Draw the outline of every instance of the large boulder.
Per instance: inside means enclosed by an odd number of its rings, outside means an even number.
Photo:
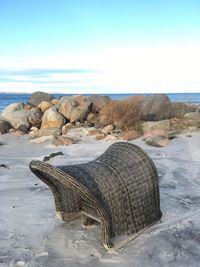
[[[88,101],[92,103],[92,112],[95,113],[100,111],[105,105],[111,101],[111,100],[108,96],[96,95],[92,95],[88,97]]]
[[[77,105],[82,105],[86,102],[88,101],[88,97],[87,96],[79,95],[75,95],[71,96],[71,99],[77,102],[79,104]]]
[[[27,102],[29,104],[34,106],[38,106],[42,101],[50,102],[51,100],[55,98],[53,95],[43,92],[34,92],[29,98]]]
[[[65,123],[65,118],[53,108],[49,108],[49,109],[45,111],[43,116],[42,119],[42,123],[41,128],[62,128],[62,127]]]
[[[141,125],[141,129],[144,136],[163,136],[167,137],[170,129],[170,121],[168,120],[161,120],[163,121],[151,122],[145,122]]]
[[[4,120],[0,119],[0,134],[3,134],[8,133],[11,128],[11,126],[9,122]]]
[[[74,108],[73,109],[71,112],[70,118],[70,122],[72,122],[72,123],[76,121],[83,122],[85,121],[87,117],[90,112],[91,108],[91,103],[89,102],[85,102],[85,103]]]
[[[79,104],[74,100],[68,97],[62,97],[58,103],[57,105],[59,113],[61,113],[65,118],[69,120],[70,119],[72,110]]]
[[[140,105],[141,119],[145,121],[156,121],[163,120],[171,118],[172,114],[172,105],[170,100],[167,95],[163,94],[156,94],[148,96],[147,96],[142,100]]]
[[[14,103],[6,107],[2,113],[1,117],[5,120],[9,122],[14,129],[18,129],[21,125],[25,125],[28,128],[30,128],[31,125],[28,119],[29,113],[30,112],[23,109],[23,104],[19,103]]]
[[[29,111],[28,116],[28,120],[32,126],[39,128],[40,128],[42,119],[42,115],[43,115],[40,109],[36,107],[34,107]]]
[[[53,106],[53,104],[49,102],[45,101],[42,101],[38,106],[38,108],[40,108],[43,114],[47,109],[48,109]]]
[[[184,114],[192,112],[195,112],[197,109],[197,107],[193,105],[184,103],[182,102],[173,102],[171,103],[172,107],[172,112],[171,117],[173,118],[178,117],[176,118],[181,118]]]

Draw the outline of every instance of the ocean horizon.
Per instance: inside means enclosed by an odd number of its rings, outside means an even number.
[[[23,93],[1,92],[0,95],[0,112],[2,112],[5,107],[13,103],[26,103],[28,99],[31,95],[33,93]],[[166,93],[166,94],[172,102],[180,102],[196,104],[200,104],[200,93]],[[109,94],[95,94],[98,95],[104,95],[109,97],[113,100],[118,100],[127,98],[127,97],[139,95],[145,96],[153,94],[154,93],[144,93],[146,94],[140,93],[133,93],[119,94],[121,93],[116,94],[110,93],[112,94],[107,93]],[[57,98],[58,98],[62,96],[68,96],[77,95],[75,94],[55,93],[51,94]],[[81,94],[87,96],[89,96],[93,94],[89,94],[85,93],[87,94]]]

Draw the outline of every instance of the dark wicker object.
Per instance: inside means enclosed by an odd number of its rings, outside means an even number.
[[[60,166],[56,167],[41,161],[31,161],[30,168],[37,176],[51,188],[55,198],[56,209],[63,220],[70,220],[83,214],[100,222],[102,227],[103,246],[108,249],[113,246],[111,239],[118,236],[134,234],[158,221],[161,217],[159,191],[158,175],[154,163],[143,150],[137,146],[126,142],[119,142],[110,146],[101,156],[94,160],[85,164]]]

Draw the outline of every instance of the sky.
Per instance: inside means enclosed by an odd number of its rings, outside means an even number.
[[[123,93],[200,92],[200,0],[194,0],[53,0],[0,0],[0,92],[31,92],[39,90],[49,92],[80,93]]]

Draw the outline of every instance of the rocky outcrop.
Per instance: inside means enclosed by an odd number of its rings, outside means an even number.
[[[11,124],[7,121],[0,119],[0,134],[3,134],[8,133],[11,128]]]
[[[34,92],[29,98],[27,102],[29,104],[37,107],[42,101],[50,102],[51,100],[55,98],[54,96],[53,98],[53,95],[43,92]]]
[[[42,119],[42,123],[41,128],[62,128],[62,127],[65,123],[65,119],[61,114],[57,112],[55,108],[49,108],[49,109],[45,111],[43,116]]]
[[[75,101],[76,100],[71,99],[68,97],[62,97],[58,103],[57,105],[58,107],[58,112],[64,116],[67,120],[70,120],[72,110],[79,104]]]
[[[111,101],[111,100],[108,96],[96,95],[92,95],[88,97],[88,101],[92,103],[92,112],[95,113],[99,112],[103,107]]]
[[[147,96],[142,100],[140,105],[141,119],[145,121],[156,121],[163,120],[171,118],[172,114],[172,107],[171,102],[167,95],[163,94],[156,94],[148,96]]]

